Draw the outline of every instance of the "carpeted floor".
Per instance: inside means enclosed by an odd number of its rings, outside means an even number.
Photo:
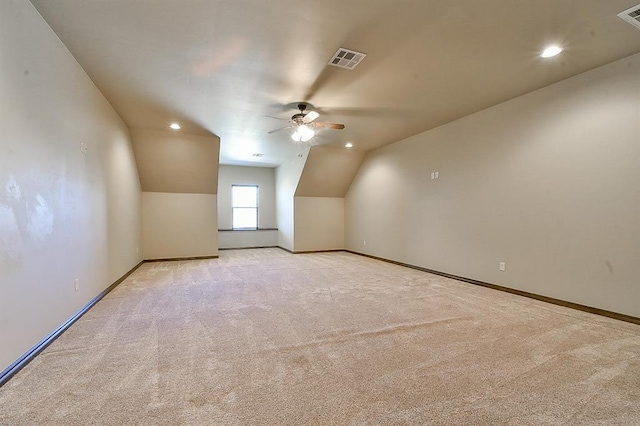
[[[292,255],[279,249],[222,251],[219,259],[144,264],[0,390],[0,425],[243,425],[480,424],[493,425],[640,424],[640,327],[346,253]]]

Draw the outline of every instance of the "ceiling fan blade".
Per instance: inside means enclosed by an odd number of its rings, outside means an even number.
[[[308,113],[303,117],[303,122],[306,124],[311,122],[317,119],[320,115],[319,113],[315,111],[312,111]]]
[[[263,117],[276,119],[278,120],[289,121],[289,119],[278,117],[268,115],[264,115]]]
[[[333,123],[315,122],[314,125],[315,127],[326,128],[335,129],[340,130],[345,128],[344,124]]]
[[[282,127],[268,132],[268,134],[271,134],[282,130],[291,128],[295,127],[294,125],[290,125],[288,126]]]

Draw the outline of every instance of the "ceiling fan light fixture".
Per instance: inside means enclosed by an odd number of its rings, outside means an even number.
[[[312,129],[305,125],[300,125],[296,131],[295,133],[298,133],[301,141],[305,142],[309,141],[315,134],[315,133]]]
[[[315,135],[314,128],[329,129],[333,129],[340,130],[345,128],[345,124],[320,122],[315,121],[320,115],[318,112],[312,111],[305,114],[308,104],[302,102],[297,105],[300,112],[295,114],[288,120],[277,117],[269,116],[265,116],[268,117],[288,121],[289,125],[267,132],[270,134],[286,129],[295,129],[291,135],[292,140],[296,142],[309,142]]]

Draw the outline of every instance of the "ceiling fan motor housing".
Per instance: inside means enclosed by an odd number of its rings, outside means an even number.
[[[294,140],[298,141],[297,137],[302,138],[299,133],[302,132],[308,135],[308,137],[305,142],[312,137],[314,132],[312,129],[317,128],[324,128],[341,130],[345,128],[344,124],[330,123],[319,122],[315,121],[320,115],[320,114],[314,111],[305,114],[305,111],[309,105],[305,103],[299,103],[298,108],[300,112],[293,115],[289,121],[290,125],[268,132],[270,134],[283,129],[296,128],[296,130],[293,135]],[[307,132],[311,132],[310,136]],[[275,118],[281,119],[277,117],[271,117]]]
[[[307,107],[307,105],[303,103],[301,103],[297,105],[300,112],[295,114],[291,117],[291,120],[295,122],[299,125],[302,124],[302,121],[306,115],[304,112]]]
[[[291,120],[299,124],[301,123],[304,118],[306,114],[300,113],[296,113],[298,114],[294,114],[291,118]]]

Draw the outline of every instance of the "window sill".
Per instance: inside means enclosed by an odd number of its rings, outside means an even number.
[[[247,229],[218,229],[219,232],[238,232],[257,231],[276,231],[279,229],[277,228],[251,228]]]

